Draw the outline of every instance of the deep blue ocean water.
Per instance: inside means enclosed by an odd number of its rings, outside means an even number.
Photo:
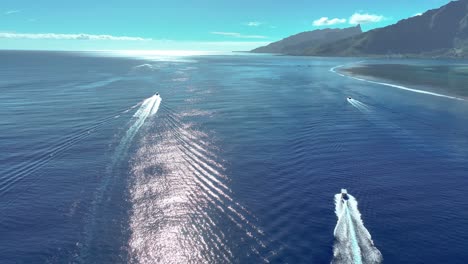
[[[360,60],[259,55],[151,56],[123,56],[107,53],[0,51],[0,263],[331,263],[340,263],[338,256],[351,256],[357,264],[355,253],[362,254],[364,263],[369,252],[380,252],[385,263],[467,263],[468,256],[468,101],[409,91],[341,76],[329,69]],[[358,204],[343,210],[338,199],[335,207],[335,195],[345,187]],[[158,92],[163,100],[158,108],[152,96]]]

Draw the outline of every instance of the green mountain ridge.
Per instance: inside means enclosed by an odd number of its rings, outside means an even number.
[[[293,35],[276,42],[270,43],[269,45],[257,48],[251,51],[255,53],[273,53],[296,54],[300,54],[305,52],[313,46],[321,45],[337,41],[343,39],[361,34],[362,32],[360,25],[359,26],[342,29],[322,29],[311,31],[304,32]]]
[[[468,0],[453,1],[437,9],[430,10],[419,16],[416,16],[401,20],[395,24],[337,40],[325,43],[309,43],[299,51],[294,49],[283,49],[281,53],[291,55],[326,56],[404,56],[427,57],[468,57]],[[251,52],[258,52],[256,49]]]

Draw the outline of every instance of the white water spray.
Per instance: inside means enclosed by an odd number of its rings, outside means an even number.
[[[96,231],[96,220],[95,218],[99,211],[99,206],[105,198],[106,193],[113,183],[115,176],[114,171],[122,162],[134,138],[139,130],[145,122],[147,118],[157,113],[162,100],[158,93],[146,99],[141,103],[134,106],[130,109],[140,106],[133,116],[132,122],[133,122],[120,141],[114,153],[107,177],[103,180],[102,184],[99,188],[93,203],[92,214],[92,218],[89,225],[87,227],[86,233],[88,236],[83,246],[81,255],[82,263],[87,263],[87,259],[91,256],[91,251],[93,240],[99,235]],[[128,108],[125,112],[128,112]]]
[[[369,107],[365,104],[355,99],[349,98],[347,98],[347,101],[356,108],[360,111],[364,113],[369,113],[371,111]]]
[[[117,146],[114,157],[112,166],[114,166],[120,159],[137,133],[148,117],[152,116],[158,112],[159,108],[162,100],[159,94],[156,94],[146,99],[142,102],[140,107],[133,116],[136,120],[127,131],[125,135],[121,140],[120,144]]]
[[[0,197],[11,189],[15,184],[29,176],[34,175],[44,167],[46,166],[55,159],[65,154],[68,150],[89,137],[93,133],[97,131],[101,128],[112,122],[116,119],[127,113],[131,110],[141,105],[143,103],[139,103],[124,110],[120,110],[108,116],[101,119],[89,126],[84,127],[79,131],[70,134],[55,142],[51,142],[46,146],[37,150],[37,155],[34,155],[20,163],[12,166],[3,173],[0,177]]]
[[[364,264],[376,264],[382,262],[382,256],[379,250],[375,247],[369,232],[365,227],[358,209],[356,198],[347,193],[348,200],[342,199],[342,194],[335,194],[335,210],[338,220],[334,232],[335,240],[332,264],[345,263]]]

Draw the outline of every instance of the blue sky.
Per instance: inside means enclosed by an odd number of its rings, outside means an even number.
[[[273,0],[238,0],[234,1],[212,0],[153,0],[113,1],[85,0],[75,1],[53,0],[2,0],[0,4],[0,49],[94,50],[114,50],[119,49],[142,50],[247,50],[304,31],[329,27],[342,28],[361,23],[364,31],[396,23],[397,21],[446,4],[450,0],[330,0],[326,1],[302,0],[277,1]]]

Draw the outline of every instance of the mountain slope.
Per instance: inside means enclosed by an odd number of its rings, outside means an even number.
[[[301,55],[344,56],[377,55],[395,54],[418,55],[445,56],[468,56],[468,0],[460,0],[451,2],[440,8],[428,11],[421,15],[402,20],[396,24],[374,30],[346,39],[325,45],[312,46],[307,47]]]
[[[342,29],[326,29],[303,32],[283,39],[279,41],[270,44],[266,46],[257,48],[251,51],[255,53],[271,53],[294,54],[299,54],[303,53],[308,49],[324,44],[336,41],[360,34],[362,33],[361,27],[359,26]]]

